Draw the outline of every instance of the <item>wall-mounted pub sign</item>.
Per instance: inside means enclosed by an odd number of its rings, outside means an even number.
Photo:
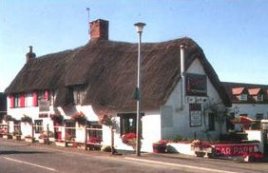
[[[186,95],[191,96],[207,96],[207,79],[206,75],[196,74],[187,73],[186,76],[185,80],[186,90]]]
[[[202,117],[201,104],[191,103],[193,104],[189,104],[189,108],[190,118],[189,116],[190,122],[190,127],[194,127],[201,126],[202,124]]]

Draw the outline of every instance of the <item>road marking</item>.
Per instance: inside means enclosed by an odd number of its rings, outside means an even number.
[[[58,172],[57,171],[56,169],[44,166],[32,163],[19,160],[10,158],[8,157],[3,157],[4,159],[15,162],[28,165],[41,168],[54,172]]]
[[[185,168],[194,169],[205,171],[213,172],[226,173],[237,173],[239,172],[228,171],[216,169],[210,168],[206,168],[198,166],[193,166],[175,163],[169,163],[158,161],[149,160],[145,159],[138,159],[129,157],[125,157],[126,160],[130,160],[135,161],[148,163],[159,164],[168,166],[181,167]]]

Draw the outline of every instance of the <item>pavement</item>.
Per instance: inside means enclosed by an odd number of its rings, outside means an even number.
[[[225,161],[236,162],[243,162],[242,158],[240,157],[230,157],[212,158],[214,159],[208,158],[198,157],[187,155],[175,153],[141,153],[141,156],[135,156],[137,155],[133,152],[118,151],[118,153],[114,154],[109,153],[111,152],[92,151],[70,147],[61,147],[54,145],[56,144],[52,144],[46,145],[48,144],[32,143],[28,143],[24,141],[8,140],[4,139],[0,139],[0,141],[3,140],[10,143],[25,145],[32,147],[43,149],[45,149],[45,148],[59,151],[72,152],[84,154],[87,154],[95,156],[112,157],[118,157],[129,158],[137,160],[147,160],[166,163],[176,163],[178,160],[195,162],[202,161],[209,161],[209,162],[213,161],[215,162],[225,160]],[[267,156],[260,162],[268,162],[268,156]]]

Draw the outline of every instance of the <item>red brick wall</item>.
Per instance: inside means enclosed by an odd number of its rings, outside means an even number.
[[[95,21],[92,21],[90,24],[90,36],[92,40],[97,39],[108,40],[109,30],[108,32],[109,26],[109,22],[105,20],[99,19]]]

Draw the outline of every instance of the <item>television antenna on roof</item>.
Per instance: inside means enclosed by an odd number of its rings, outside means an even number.
[[[88,6],[86,9],[88,14],[87,18],[88,16],[88,24],[90,21],[90,8]]]

